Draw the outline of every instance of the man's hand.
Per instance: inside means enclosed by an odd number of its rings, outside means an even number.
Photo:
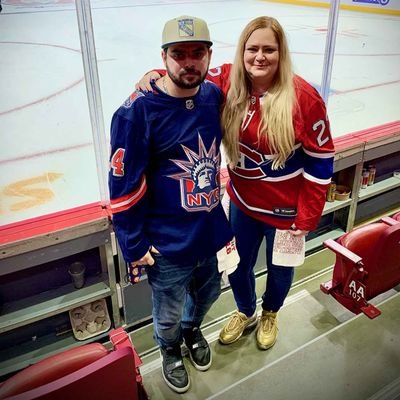
[[[151,266],[154,264],[154,260],[150,252],[149,250],[142,258],[136,261],[130,263],[133,268],[139,266],[147,265]]]
[[[151,71],[147,73],[135,84],[135,89],[137,90],[141,90],[145,92],[152,92],[153,90],[152,86],[151,85],[151,81],[155,81],[159,79],[161,76],[158,72],[154,71]]]

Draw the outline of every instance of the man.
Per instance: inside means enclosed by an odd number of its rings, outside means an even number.
[[[152,85],[153,93],[135,92],[114,114],[111,126],[111,150],[109,184],[114,226],[123,255],[132,272],[133,282],[137,280],[142,266],[146,266],[149,283],[152,289],[154,336],[161,349],[163,377],[169,387],[179,393],[185,392],[190,387],[190,380],[182,359],[180,345],[183,339],[189,351],[190,359],[197,370],[205,371],[211,366],[212,358],[210,348],[200,329],[203,318],[220,293],[220,276],[217,265],[216,254],[233,236],[220,202],[219,172],[221,157],[219,150],[221,135],[219,111],[223,98],[221,91],[213,84],[204,80],[208,70],[212,50],[208,27],[201,18],[183,16],[170,20],[165,24],[162,36],[162,58],[168,73]],[[201,178],[204,170],[207,176]]]

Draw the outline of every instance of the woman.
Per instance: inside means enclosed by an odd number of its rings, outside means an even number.
[[[246,26],[240,36],[233,65],[227,64],[209,71],[208,78],[222,88],[226,96],[226,101],[222,112],[223,140],[230,178],[226,188],[231,200],[230,217],[241,261],[229,278],[238,309],[231,317],[221,331],[219,337],[220,343],[229,344],[238,340],[246,329],[257,325],[255,280],[254,267],[262,240],[265,236],[267,246],[266,255],[268,273],[265,292],[262,296],[262,311],[256,337],[259,348],[268,349],[275,344],[277,337],[277,315],[291,287],[296,263],[286,257],[287,263],[275,262],[274,245],[276,236],[284,234],[289,242],[303,241],[308,232],[316,228],[322,213],[326,195],[333,169],[334,148],[324,102],[316,90],[300,77],[293,73],[286,37],[282,27],[276,19],[262,16],[254,19]],[[139,86],[146,89],[146,84],[141,82]],[[281,250],[275,246],[275,253]],[[151,77],[159,76],[152,73]]]

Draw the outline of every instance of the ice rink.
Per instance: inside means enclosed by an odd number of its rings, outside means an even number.
[[[0,225],[6,224],[99,201],[100,197],[75,5],[73,0],[2,0],[3,9],[0,18]],[[144,0],[140,1],[116,0],[92,0],[91,4],[103,108],[105,132],[107,136],[112,114],[134,89],[134,83],[149,69],[162,66],[160,54],[161,31],[165,20],[184,14],[199,16],[208,22],[214,43],[212,67],[232,60],[239,33],[249,20],[260,15],[271,15],[279,20],[287,32],[295,70],[315,86],[320,87],[322,75],[329,9],[296,6],[252,0],[211,0],[207,1],[183,0]],[[334,138],[400,119],[400,18],[395,16],[345,11],[340,11],[328,109]]]

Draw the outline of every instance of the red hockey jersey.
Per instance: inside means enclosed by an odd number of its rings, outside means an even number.
[[[289,229],[294,222],[298,229],[311,231],[317,227],[324,207],[326,193],[333,171],[334,147],[324,101],[313,87],[299,76],[294,76],[294,82],[298,106],[294,115],[295,139],[295,147],[284,168],[276,170],[271,169],[273,155],[265,142],[258,145],[257,132],[260,120],[260,104],[264,97],[251,96],[250,107],[240,135],[240,151],[241,155],[238,163],[233,169],[229,169],[230,180],[227,185],[228,192],[233,202],[244,212],[254,218],[281,229]],[[229,79],[231,64],[226,64],[210,70],[207,78],[220,86],[226,95],[229,88]]]

